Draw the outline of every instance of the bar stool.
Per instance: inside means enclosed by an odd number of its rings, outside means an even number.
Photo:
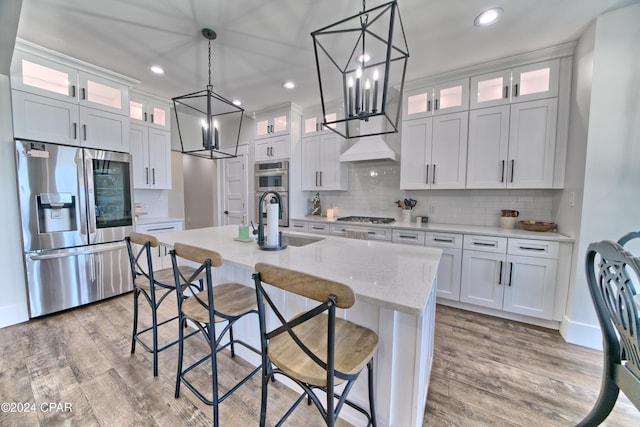
[[[184,282],[186,286],[178,286],[179,324],[179,347],[175,397],[179,397],[181,382],[203,402],[213,407],[214,427],[219,425],[219,412],[218,405],[222,402],[260,370],[260,366],[256,367],[223,395],[219,395],[217,360],[217,353],[230,346],[231,358],[235,357],[235,344],[240,345],[260,355],[260,351],[242,340],[234,339],[233,326],[238,320],[250,314],[257,314],[255,292],[252,288],[236,283],[223,283],[213,286],[212,267],[220,267],[223,263],[223,257],[216,252],[180,243],[176,243],[170,252],[173,265],[176,284],[180,283],[181,278],[177,263],[178,259],[194,262],[201,265]],[[184,330],[188,322],[195,325],[197,334],[204,338],[209,347],[209,353],[184,369],[183,366],[185,337]],[[206,397],[187,376],[191,371],[207,361],[211,363],[212,387],[212,399]],[[191,280],[203,273],[206,289],[200,292],[191,285]],[[216,332],[216,323],[226,322],[220,334]],[[222,345],[222,339],[228,335],[228,341]]]
[[[369,329],[336,317],[336,308],[349,309],[355,302],[355,295],[349,286],[299,272],[259,262],[255,267],[254,279],[257,295],[263,362],[261,413],[260,426],[265,426],[266,420],[268,383],[278,374],[288,377],[303,389],[302,394],[276,425],[281,425],[304,399],[314,403],[328,426],[333,426],[344,404],[356,409],[367,418],[367,425],[376,425],[373,383],[373,358],[378,346],[378,335]],[[287,321],[274,302],[278,300],[269,294],[262,283],[317,301],[321,304]],[[366,364],[368,371],[369,412],[347,399],[348,394]],[[267,307],[279,322],[277,327],[267,330],[266,320]],[[326,402],[324,406],[313,390],[318,389],[326,392]],[[341,394],[335,393],[335,386],[346,382]]]
[[[154,272],[151,249],[158,246],[157,238],[144,234],[133,232],[125,238],[128,251],[133,283],[134,306],[131,354],[135,353],[137,342],[147,351],[153,354],[153,375],[158,376],[158,353],[174,345],[178,342],[177,338],[159,348],[158,339],[158,328],[178,318],[177,315],[158,323],[158,309],[168,296],[176,290],[173,267],[155,271]],[[151,309],[152,325],[138,332],[139,300],[140,295],[144,296]],[[195,269],[191,267],[180,266],[180,276],[183,283],[186,275],[192,275]],[[151,347],[141,339],[149,331],[153,337]],[[140,249],[134,248],[134,244],[139,245]]]

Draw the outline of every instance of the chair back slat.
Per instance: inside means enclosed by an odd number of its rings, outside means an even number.
[[[319,302],[326,302],[330,295],[336,296],[336,307],[345,309],[352,307],[355,302],[355,295],[352,289],[347,285],[313,276],[303,273],[264,263],[259,263],[255,265],[255,271],[260,273],[260,277],[263,282],[273,286]]]
[[[175,254],[180,257],[197,263],[202,264],[208,259],[211,260],[211,267],[220,267],[223,263],[223,258],[219,253],[201,248],[180,243],[175,243],[174,248]]]
[[[132,232],[129,236],[130,242],[140,245],[144,245],[148,241],[151,247],[157,247],[159,243],[156,237],[142,233]]]
[[[605,339],[605,344],[627,362],[627,367],[640,377],[640,322],[637,292],[640,287],[640,259],[635,257],[624,249],[620,244],[610,241],[603,241],[589,245],[587,252],[587,279],[592,297]]]

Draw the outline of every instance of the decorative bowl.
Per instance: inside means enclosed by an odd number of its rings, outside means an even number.
[[[554,222],[540,221],[529,220],[527,221],[519,221],[520,227],[525,230],[531,231],[535,231],[544,232],[554,229],[556,225]]]

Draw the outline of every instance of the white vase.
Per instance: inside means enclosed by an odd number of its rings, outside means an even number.
[[[403,209],[402,212],[402,221],[405,222],[411,222],[411,210],[405,209]]]
[[[515,228],[515,226],[517,219],[516,217],[500,217],[499,220],[499,224],[501,228],[507,229],[511,229]]]

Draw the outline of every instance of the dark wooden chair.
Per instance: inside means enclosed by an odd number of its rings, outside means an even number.
[[[158,333],[158,328],[177,319],[177,315],[162,321],[158,322],[158,310],[161,304],[171,295],[175,293],[176,289],[173,268],[168,268],[154,271],[152,248],[156,248],[159,243],[154,236],[133,232],[125,238],[127,246],[133,283],[134,308],[131,353],[135,353],[136,343],[140,344],[145,350],[153,354],[153,375],[158,376],[158,353],[178,343],[177,337],[164,344],[159,344]],[[138,331],[139,305],[140,296],[144,297],[151,310],[151,326]],[[184,283],[185,275],[191,275],[196,269],[181,265],[180,270],[181,279]],[[151,343],[144,342],[150,338],[142,338],[151,333]],[[196,280],[202,279],[199,276]]]
[[[267,392],[269,380],[273,381],[276,374],[288,377],[303,389],[302,394],[276,425],[280,426],[302,401],[306,398],[309,404],[313,402],[329,427],[334,425],[342,407],[346,404],[363,414],[367,420],[367,425],[376,425],[373,382],[373,358],[378,346],[378,335],[369,329],[336,317],[336,308],[349,309],[355,302],[355,295],[348,286],[299,272],[263,263],[257,263],[254,275],[260,320],[260,330],[263,362],[262,396],[260,426],[265,426],[267,411]],[[269,294],[263,283],[320,302],[315,307],[289,320],[285,319],[277,304],[278,299]],[[369,412],[348,400],[347,396],[365,365],[368,370]],[[318,388],[327,394],[324,406],[313,390]],[[274,327],[267,330],[267,316],[274,317]],[[340,395],[335,392],[335,385],[346,384]]]
[[[244,384],[255,374],[261,370],[260,366],[253,369],[222,395],[219,390],[217,354],[225,348],[230,348],[231,358],[235,357],[235,345],[240,345],[260,355],[260,351],[242,340],[234,339],[233,330],[234,323],[248,315],[257,314],[255,291],[250,287],[237,283],[221,283],[214,286],[212,276],[212,268],[219,267],[223,264],[223,257],[216,252],[176,242],[171,253],[176,285],[181,282],[187,285],[178,286],[179,316],[179,338],[178,365],[175,392],[175,398],[179,397],[181,383],[190,390],[204,403],[213,407],[213,425],[217,427],[219,423],[219,410],[218,405]],[[188,320],[196,329],[195,333],[206,341],[209,348],[207,354],[188,366],[183,368],[185,335],[185,330]],[[210,390],[205,393],[196,387],[198,371],[193,370],[208,361],[212,378]],[[192,276],[183,281],[178,265],[178,259],[196,263],[200,266],[193,272]],[[191,283],[202,274],[204,276],[205,289],[201,291]],[[215,332],[217,323],[222,323],[223,327],[219,333]],[[227,338],[223,344],[223,338]],[[211,392],[211,398],[207,397]]]
[[[633,239],[640,237],[640,232],[632,232],[622,237],[618,242],[604,241],[593,243],[588,247],[586,259],[587,281],[603,335],[603,345],[604,367],[600,394],[591,412],[577,425],[582,426],[596,426],[602,423],[613,409],[621,390],[636,407],[640,409],[640,322],[639,314],[640,308],[640,296],[637,292],[640,288],[640,258],[635,257],[624,249],[623,245]]]

